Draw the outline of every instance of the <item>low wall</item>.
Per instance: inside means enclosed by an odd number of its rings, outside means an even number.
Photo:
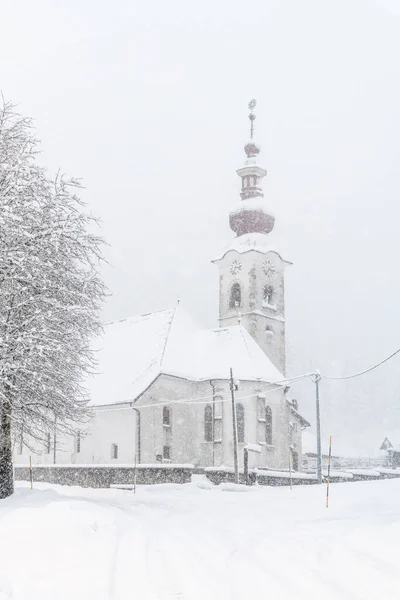
[[[257,472],[257,481],[259,485],[274,486],[307,485],[317,484],[317,479],[315,475],[296,472],[293,472],[291,476],[289,472],[277,472],[259,469]]]
[[[291,477],[289,471],[281,471],[257,468],[249,471],[249,476],[250,484],[258,483],[259,485],[268,486],[310,485],[317,484],[317,478],[315,473],[292,472]],[[379,480],[400,477],[400,470],[382,468],[377,470],[357,469],[342,471],[333,471],[330,476],[331,483]],[[230,467],[210,467],[203,470],[210,481],[216,485],[227,482],[234,482],[234,470]],[[239,482],[244,483],[243,469],[239,470]],[[326,481],[328,473],[324,472],[322,480]]]
[[[131,465],[35,465],[32,469],[34,482],[43,482],[56,484],[95,488],[107,488],[111,485],[122,484],[134,484],[135,468]],[[166,483],[175,483],[182,484],[190,482],[194,465],[180,464],[141,464],[136,467],[136,483],[147,485]],[[15,466],[14,471],[14,478],[18,481],[30,481],[30,467]]]
[[[218,485],[222,483],[235,483],[235,477],[233,468],[219,469],[220,468],[211,467],[209,468],[205,468],[204,472],[206,476],[213,484]],[[254,470],[249,470],[249,484],[252,485],[256,482],[256,474]],[[239,483],[245,484],[245,479],[243,469],[239,469]]]
[[[107,488],[113,485],[134,485],[135,468],[131,465],[35,465],[32,469],[34,482],[41,482],[95,488]],[[176,483],[180,484],[189,483],[194,469],[193,465],[187,464],[163,464],[158,463],[137,465],[136,474],[136,484],[149,485],[165,483]],[[400,477],[400,470],[383,468],[375,471],[369,470],[333,471],[331,475],[331,482],[362,481],[393,478]],[[249,473],[249,483],[270,486],[290,486],[290,476],[288,472],[259,469],[251,469]],[[229,467],[208,467],[203,471],[211,482],[216,485],[227,482],[234,482],[234,469]],[[291,485],[308,485],[318,483],[315,474],[292,472]],[[29,467],[23,466],[14,466],[14,480],[23,481],[29,481],[30,477]],[[245,483],[243,469],[239,469],[239,483]]]
[[[250,485],[258,484],[268,486],[290,486],[290,476],[289,472],[255,469],[249,470],[249,481]],[[207,467],[204,471],[208,479],[213,483],[217,485],[228,482],[233,483],[235,480],[234,475],[234,471],[232,467]],[[292,472],[292,485],[307,485],[317,483],[316,476],[314,475]],[[239,483],[245,483],[243,469],[239,469]]]

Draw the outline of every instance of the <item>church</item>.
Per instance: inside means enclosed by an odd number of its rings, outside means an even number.
[[[275,219],[263,195],[262,182],[267,172],[259,163],[260,148],[254,138],[255,101],[249,103],[250,139],[245,146],[245,160],[237,172],[241,182],[240,196],[229,214],[230,227],[235,235],[225,250],[212,261],[219,270],[219,327],[209,330],[202,328],[179,304],[175,307],[106,324],[103,335],[96,343],[99,374],[88,382],[94,417],[86,434],[78,432],[74,438],[52,440],[45,449],[41,448],[32,460],[37,464],[133,464],[135,458],[140,463],[189,463],[199,467],[234,466],[233,396],[236,415],[236,430],[239,464],[243,465],[243,451],[246,444],[257,445],[258,453],[251,453],[251,466],[288,469],[289,458],[294,469],[298,470],[302,451],[302,431],[310,424],[300,415],[296,401],[290,399],[290,382],[286,378],[284,277],[286,267],[291,265],[270,242],[269,235],[274,227]],[[14,452],[15,464],[26,464],[30,451],[21,447]]]

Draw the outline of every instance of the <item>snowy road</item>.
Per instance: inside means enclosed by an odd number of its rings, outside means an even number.
[[[293,488],[240,488],[245,491],[215,488],[200,477],[194,483],[183,486],[168,485],[138,488],[138,494],[115,490],[93,490],[42,485],[32,492],[25,487],[19,487],[14,497],[0,503],[0,599],[35,600],[65,599],[82,600],[164,599],[199,600],[271,599],[278,600],[355,600],[398,599],[400,595],[400,570],[398,566],[398,550],[400,542],[400,480],[339,484],[331,487],[331,507],[327,510],[324,505],[324,488],[315,486]]]

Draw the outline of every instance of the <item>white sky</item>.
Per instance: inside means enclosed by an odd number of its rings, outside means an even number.
[[[114,267],[105,269],[106,282],[113,293],[103,313],[108,320],[173,305],[179,296],[184,307],[208,327],[216,325],[218,306],[218,273],[209,261],[229,240],[228,211],[238,198],[240,183],[235,171],[244,158],[243,145],[248,136],[247,102],[257,97],[256,136],[262,147],[262,163],[269,169],[264,194],[277,215],[277,240],[294,266],[287,271],[288,373],[297,374],[316,367],[334,374],[348,373],[377,361],[400,346],[399,292],[400,92],[400,4],[394,0],[336,0],[254,0],[250,3],[228,0],[195,2],[156,0],[152,2],[85,0],[19,0],[1,3],[0,86],[6,98],[20,103],[20,111],[36,119],[37,133],[43,144],[42,162],[53,171],[61,165],[65,172],[83,178],[91,211],[101,217],[108,242],[107,257]],[[400,359],[349,386],[323,384],[321,392],[325,433],[375,431],[379,439],[400,425]],[[295,392],[306,415],[313,418],[312,384]]]

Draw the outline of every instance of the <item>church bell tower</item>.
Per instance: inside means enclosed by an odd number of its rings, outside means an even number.
[[[284,271],[289,262],[284,260],[277,249],[270,242],[269,235],[274,228],[275,218],[268,206],[262,188],[262,181],[268,172],[257,162],[260,149],[254,138],[254,125],[256,100],[249,102],[250,138],[244,148],[246,156],[244,163],[237,171],[241,181],[240,199],[229,215],[230,228],[236,235],[220,257],[213,261],[219,268],[220,276],[219,321],[220,327],[241,324],[246,328],[278,369],[284,376],[286,370],[285,333]]]

